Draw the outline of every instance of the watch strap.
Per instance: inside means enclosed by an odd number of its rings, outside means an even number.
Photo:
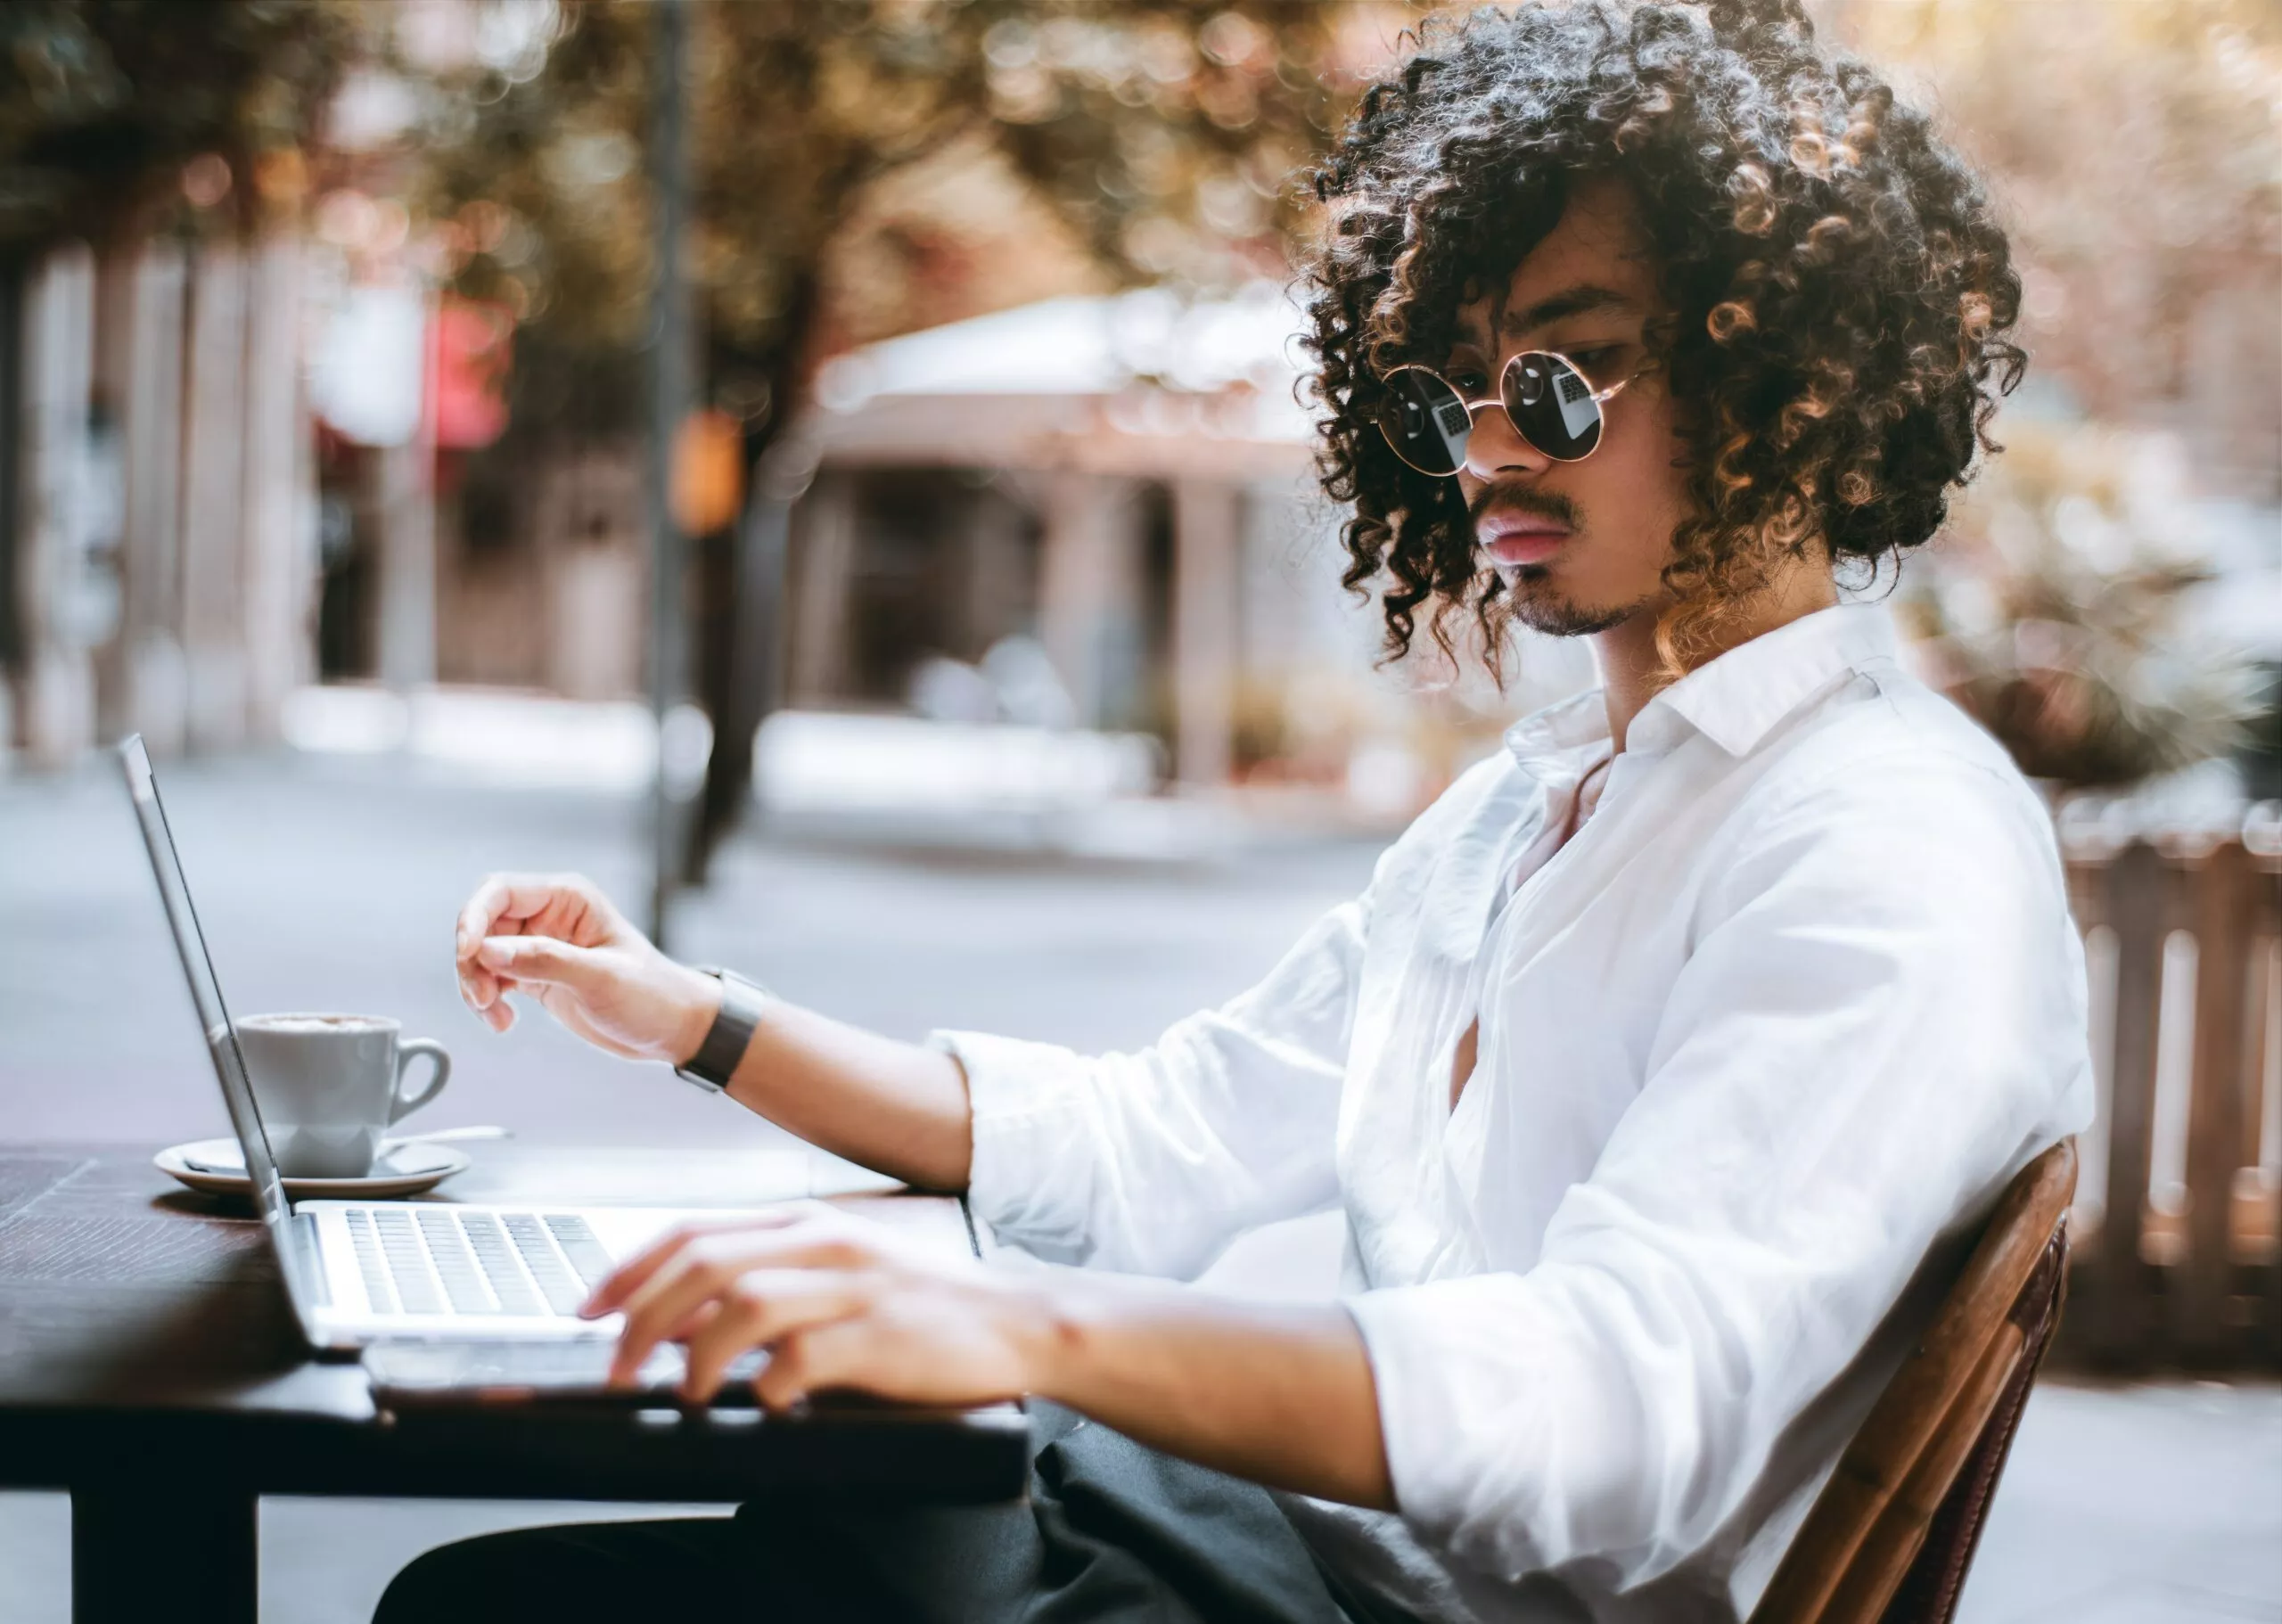
[[[692,1084],[716,1093],[723,1091],[734,1076],[771,997],[766,988],[725,968],[700,967],[701,972],[713,976],[721,984],[721,1005],[698,1051],[684,1064],[675,1068],[676,1074]]]

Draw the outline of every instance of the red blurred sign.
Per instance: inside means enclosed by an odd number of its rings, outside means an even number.
[[[429,409],[438,447],[465,449],[489,445],[502,434],[508,422],[505,391],[512,354],[513,314],[505,306],[446,296],[439,303],[431,327]]]

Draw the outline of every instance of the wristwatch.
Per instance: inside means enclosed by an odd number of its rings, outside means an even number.
[[[725,968],[701,965],[699,972],[715,977],[721,986],[721,1005],[701,1046],[685,1064],[675,1067],[676,1076],[710,1093],[723,1092],[733,1076],[773,995],[767,988]]]

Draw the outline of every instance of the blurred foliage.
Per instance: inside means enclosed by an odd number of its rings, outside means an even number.
[[[2025,772],[2073,787],[2115,786],[2240,750],[2261,713],[2259,668],[2196,631],[2215,582],[2210,538],[2196,529],[2212,491],[2271,504],[2282,492],[2282,8],[2267,0],[2073,0],[2064,7],[1984,0],[1818,0],[1817,10],[1835,34],[1892,71],[1904,94],[1929,104],[1988,181],[2008,223],[2024,283],[2023,335],[2032,352],[2029,386],[1998,424],[2006,447],[1957,508],[1946,541],[1905,577],[1904,615],[1932,638],[1926,652],[1945,688],[2010,748]]]
[[[0,248],[27,252],[65,235],[103,236],[166,206],[204,205],[189,217],[249,220],[265,205],[296,202],[305,185],[301,155],[357,38],[356,12],[346,0],[237,0],[226,4],[181,4],[178,0],[11,0],[0,8]]]
[[[2195,593],[2215,578],[2180,523],[2192,511],[2179,500],[2179,469],[2167,464],[2164,443],[2104,431],[2022,427],[1957,512],[1938,571],[1907,574],[1900,615],[1917,635],[1933,680],[2003,742],[2026,774],[2073,788],[2122,784],[2227,754],[2245,743],[2246,725],[2261,713],[2261,671],[2245,652],[2188,636]]]
[[[1283,241],[1303,205],[1286,181],[1338,127],[1360,64],[1390,48],[1407,14],[1400,6],[1270,0],[825,0],[800,5],[694,0],[690,119],[695,229],[690,262],[702,299],[712,395],[763,434],[827,347],[876,335],[891,313],[943,320],[926,298],[929,280],[987,281],[993,253],[1015,269],[997,306],[1038,296],[1038,262],[1066,263],[1071,275],[1218,283],[1284,267]],[[541,71],[518,84],[488,70],[437,103],[427,211],[450,232],[459,286],[521,310],[529,325],[519,351],[518,414],[588,432],[628,425],[639,406],[629,362],[647,315],[649,189],[644,164],[655,21],[652,6],[629,0],[568,3]],[[1034,253],[1000,229],[992,255],[965,252],[962,238],[992,235],[992,220],[948,218],[941,200],[963,185],[988,209],[1037,210]],[[898,287],[889,297],[832,299],[825,284],[837,250],[841,273],[890,262]],[[894,176],[924,167],[939,184],[908,190],[900,219],[882,215]],[[873,252],[849,261],[846,240],[860,226]]]
[[[2270,501],[2282,496],[2282,392],[2273,382],[2282,347],[2282,5],[2272,0],[2077,0],[2042,5],[2011,0],[1818,0],[1815,8],[1835,36],[1896,73],[1905,94],[1931,105],[1964,150],[1985,172],[2009,225],[2024,280],[2024,340],[2032,352],[2031,394],[2061,393],[2060,408],[2108,422],[2193,427],[2199,466],[2239,494]]]

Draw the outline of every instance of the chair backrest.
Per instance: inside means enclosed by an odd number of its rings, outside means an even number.
[[[2032,1161],[2007,1186],[1974,1251],[1923,1340],[1900,1366],[1847,1448],[1752,1615],[1752,1624],[1949,1624],[2028,1391],[2058,1316],[2065,1274],[2065,1218],[2077,1177],[2073,1142],[2063,1142]]]

